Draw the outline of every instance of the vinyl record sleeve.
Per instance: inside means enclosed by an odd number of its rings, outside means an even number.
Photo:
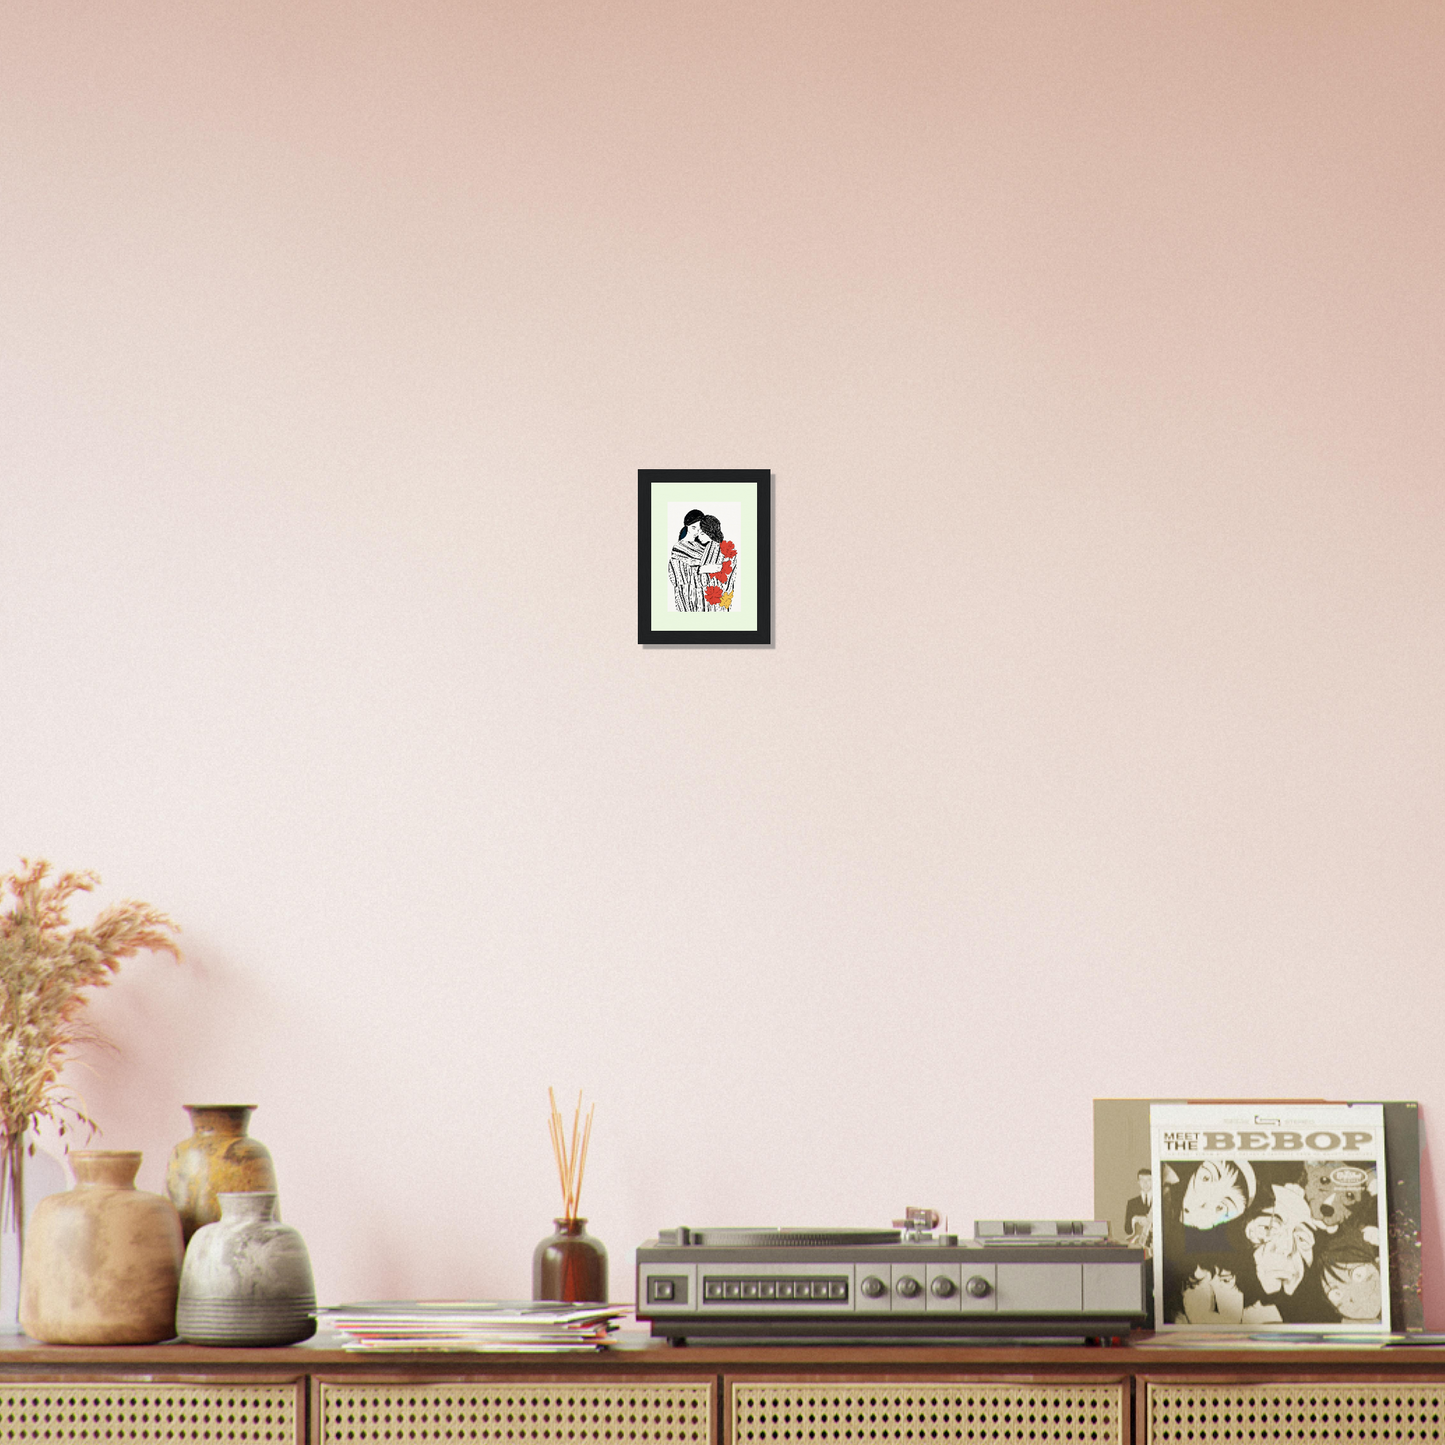
[[[1162,1332],[1176,1329],[1357,1334],[1390,1329],[1389,1259],[1384,1112],[1380,1104],[1217,1104],[1154,1104],[1150,1111],[1153,1245],[1156,1264],[1155,1327]]]
[[[1380,1102],[1384,1112],[1387,1177],[1385,1189],[1389,1223],[1389,1286],[1391,1329],[1414,1336],[1424,1330],[1422,1266],[1419,1105],[1413,1100],[1376,1101],[1278,1100],[1205,1100],[1128,1098],[1102,1098],[1093,1100],[1094,1168],[1094,1218],[1108,1221],[1112,1238],[1123,1241],[1132,1236],[1152,1253],[1152,1183],[1149,1124],[1150,1104],[1171,1103],[1251,1104],[1276,1110],[1332,1102]],[[1147,1220],[1147,1239],[1140,1239],[1140,1219]]]

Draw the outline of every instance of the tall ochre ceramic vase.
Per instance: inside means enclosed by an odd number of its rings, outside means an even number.
[[[187,1242],[201,1226],[219,1221],[221,1215],[218,1195],[223,1192],[276,1192],[277,1186],[274,1165],[266,1146],[246,1134],[255,1105],[184,1105],[193,1125],[193,1135],[176,1146],[169,1160],[166,1177],[166,1192],[179,1214]]]
[[[183,1248],[180,1220],[169,1199],[133,1187],[142,1156],[136,1151],[76,1151],[69,1156],[77,1182],[72,1190],[40,1200],[27,1227],[21,1276],[20,1324],[28,1336],[48,1343],[78,1345],[149,1344],[173,1337]]]

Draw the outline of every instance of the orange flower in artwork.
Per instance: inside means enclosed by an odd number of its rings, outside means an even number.
[[[721,594],[720,600],[720,604],[724,609],[730,611],[731,604],[734,593],[730,590]]]
[[[720,587],[713,585],[706,588],[704,594],[705,599],[708,604],[716,606],[722,604],[724,595]],[[727,594],[730,606],[731,593]]]

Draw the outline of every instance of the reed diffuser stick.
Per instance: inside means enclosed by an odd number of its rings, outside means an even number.
[[[557,1106],[554,1090],[549,1086],[549,1129],[563,1197],[564,1218],[570,1225],[577,1220],[582,1182],[595,1105],[590,1105],[584,1124],[581,1113],[582,1094],[579,1090],[569,1139],[561,1112]]]

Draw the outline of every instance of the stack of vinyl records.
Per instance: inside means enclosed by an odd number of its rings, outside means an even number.
[[[630,1306],[621,1305],[536,1302],[417,1301],[382,1301],[321,1308],[315,1312],[319,1324],[344,1336],[345,1348],[368,1351],[443,1351],[554,1352],[595,1350],[605,1346],[617,1320],[631,1313]]]

